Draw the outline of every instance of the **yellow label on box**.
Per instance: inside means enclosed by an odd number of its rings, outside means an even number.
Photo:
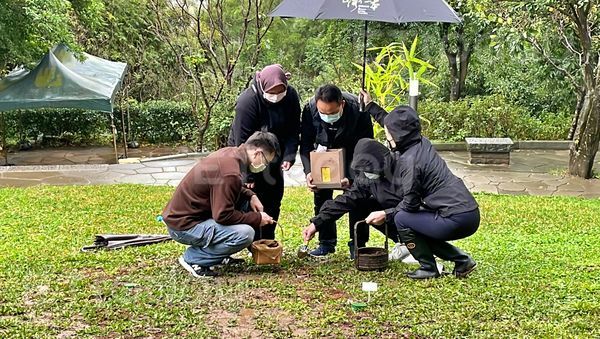
[[[321,174],[322,182],[331,182],[331,169],[328,167],[322,167],[321,170]]]

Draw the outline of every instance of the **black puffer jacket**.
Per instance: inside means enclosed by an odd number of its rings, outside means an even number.
[[[302,114],[300,154],[304,169],[305,175],[311,171],[310,164],[310,152],[316,149],[319,144],[325,146],[329,149],[344,149],[345,153],[345,166],[346,176],[350,179],[354,179],[354,174],[350,169],[355,147],[358,141],[363,138],[373,138],[373,127],[370,115],[366,112],[360,112],[357,96],[347,93],[343,93],[345,104],[342,116],[338,121],[332,124],[325,123],[320,117],[314,97],[305,105]]]
[[[447,166],[445,162],[437,153],[428,139],[422,136],[419,118],[416,112],[408,106],[400,106],[388,114],[376,104],[370,103],[368,110],[378,122],[383,121],[396,143],[396,151],[394,155],[397,165],[401,167],[400,173],[402,186],[404,190],[404,196],[400,208],[410,212],[417,212],[421,206],[429,209],[438,211],[439,215],[445,217],[474,210],[479,206],[460,178],[456,177]]]
[[[352,187],[334,199],[326,202],[322,207],[319,214],[311,220],[318,230],[328,222],[338,220],[346,213],[354,209],[366,199],[374,198],[385,211],[387,222],[392,222],[397,209],[403,198],[403,192],[400,181],[394,178],[400,175],[398,166],[396,166],[395,161],[390,152],[385,146],[374,140],[365,138],[360,140],[356,145],[351,166],[354,171],[360,173],[354,182]],[[364,172],[376,173],[381,175],[379,179],[372,180],[365,177]]]
[[[273,103],[269,102],[263,98],[263,93],[260,87],[256,85],[256,76],[249,87],[238,97],[235,108],[236,114],[230,130],[228,141],[228,146],[238,146],[245,142],[254,132],[264,129],[276,135],[280,144],[281,149],[279,158],[277,162],[287,161],[294,163],[299,143],[300,121],[301,110],[299,97],[295,89],[289,85],[287,87],[287,94],[279,103]]]

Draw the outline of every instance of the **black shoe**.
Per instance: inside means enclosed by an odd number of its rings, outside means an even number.
[[[464,278],[476,268],[477,264],[470,256],[458,248],[445,241],[431,239],[427,240],[433,253],[441,259],[451,261],[455,263],[455,267],[452,274],[460,278]]]
[[[225,257],[219,265],[230,266],[242,265],[245,264],[246,261],[243,259],[239,258],[227,257],[226,259]]]
[[[418,280],[436,278],[440,276],[439,272],[437,270],[435,271],[424,270],[420,268],[416,270],[411,272],[406,273],[406,276],[412,279],[414,279]]]
[[[328,254],[336,253],[335,252],[335,247],[330,246],[321,244],[314,250],[310,252],[309,251],[309,256],[322,258],[328,256]]]
[[[412,255],[420,264],[420,268],[415,271],[407,273],[407,276],[412,279],[425,279],[436,278],[440,276],[434,257],[425,237],[416,233],[411,229],[406,228],[404,229],[398,229],[400,239],[405,243],[407,248]]]
[[[469,257],[467,262],[456,263],[455,267],[452,273],[454,275],[459,278],[463,278],[467,277],[470,273],[474,271],[477,266],[477,264],[473,259]]]
[[[200,278],[204,278],[215,277],[219,275],[219,273],[215,271],[210,269],[210,267],[202,266],[195,264],[188,264],[184,259],[182,255],[178,260],[181,266],[185,269],[195,277]]]

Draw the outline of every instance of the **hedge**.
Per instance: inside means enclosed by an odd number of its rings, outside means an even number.
[[[524,109],[508,102],[500,95],[481,97],[473,97],[455,102],[444,102],[425,100],[420,103],[419,110],[423,120],[424,134],[433,140],[444,141],[461,141],[468,136],[485,137],[510,137],[515,140],[557,140],[566,138],[571,121],[569,116],[557,114],[546,114],[540,117],[533,117]],[[67,145],[106,144],[112,141],[108,113],[74,110],[54,109],[32,110],[5,112],[8,139],[14,144],[21,140],[36,140],[39,135],[44,135],[43,141],[52,146]],[[152,101],[143,103],[129,102],[122,107],[131,117],[131,136],[142,143],[181,143],[196,144],[197,132],[197,125],[190,112],[190,106],[184,102],[162,101]],[[222,145],[226,140],[232,115],[225,107],[230,105],[220,105],[218,113],[213,116],[211,127],[206,134],[205,145],[212,149]],[[115,110],[115,119],[119,132],[121,128],[121,107]]]

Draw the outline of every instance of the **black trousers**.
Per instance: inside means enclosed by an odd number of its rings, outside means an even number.
[[[283,173],[281,169],[281,163],[271,163],[263,172],[251,175],[255,185],[253,189],[259,199],[264,207],[264,212],[276,220],[279,220],[281,204],[284,192],[284,182]],[[267,225],[256,230],[254,240],[269,239],[275,239],[275,234],[276,224],[271,225]]]
[[[355,223],[366,218],[373,211],[384,210],[375,199],[370,198],[360,202],[355,210],[349,211],[349,223],[348,228],[351,240],[354,242],[354,227]],[[319,233],[319,242],[324,245],[337,246],[337,228],[333,221],[330,225],[325,225]],[[314,193],[314,199],[315,215],[317,215],[325,202],[333,198],[333,189],[321,189]],[[357,226],[357,241],[358,247],[364,247],[369,240],[370,232],[369,225],[362,223]],[[398,243],[398,235],[395,225],[391,224],[388,228],[388,237]],[[384,234],[384,225],[373,226]]]

